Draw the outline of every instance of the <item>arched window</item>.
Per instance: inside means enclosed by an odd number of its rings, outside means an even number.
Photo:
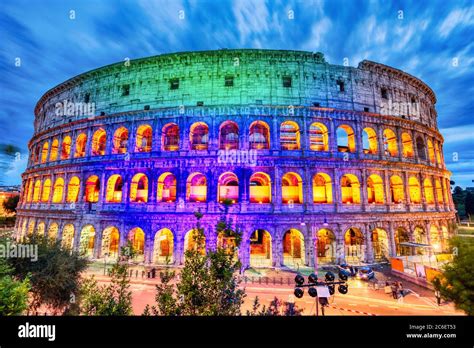
[[[177,151],[179,148],[179,129],[178,125],[173,123],[168,123],[170,124],[165,125],[162,130],[162,147],[163,151]]]
[[[56,240],[58,235],[59,227],[57,223],[53,223],[49,226],[47,234],[48,238],[52,240]]]
[[[250,242],[250,266],[257,267],[272,267],[272,239],[271,235],[268,231],[260,229],[256,229],[251,235]]]
[[[232,173],[228,172],[223,174],[219,177],[218,186],[218,200],[221,204],[225,200],[229,200],[233,203],[236,203],[238,201],[239,191],[239,182],[237,176]]]
[[[271,203],[271,181],[269,175],[265,173],[261,172],[255,172],[250,178],[250,203]]]
[[[49,142],[45,142],[43,145],[41,155],[41,163],[45,163],[47,161],[48,157],[49,146]]]
[[[77,158],[86,156],[85,155],[86,151],[87,135],[84,133],[80,133],[76,139],[76,145],[74,157]]]
[[[417,178],[413,176],[409,178],[409,184],[410,202],[416,204],[422,203],[421,202],[421,193],[420,184]]]
[[[58,152],[59,142],[57,138],[54,138],[51,145],[50,160],[51,161],[57,161],[58,157]]]
[[[147,125],[142,125],[138,127],[136,134],[136,144],[135,151],[138,152],[150,152],[152,147],[152,130],[151,126]]]
[[[58,178],[57,178],[54,184],[53,195],[52,203],[61,203],[63,199],[64,185],[64,179],[60,177]]]
[[[69,159],[70,156],[71,146],[72,141],[70,136],[65,136],[62,141],[61,150],[61,160]]]
[[[103,230],[102,236],[101,257],[105,257],[107,255],[108,257],[115,258],[118,256],[119,245],[120,237],[120,233],[117,227],[113,226],[109,226]]]
[[[184,243],[184,248],[185,252],[192,251],[197,252],[202,255],[205,255],[205,247],[206,239],[204,235],[199,233],[200,232],[194,229],[189,231],[188,231],[185,236]]]
[[[435,179],[435,186],[437,199],[437,203],[439,204],[443,204],[443,190],[439,179]]]
[[[27,202],[31,202],[33,198],[33,190],[34,184],[33,179],[29,179],[28,190],[27,198]]]
[[[313,176],[313,203],[320,204],[325,204],[333,202],[332,191],[332,184],[331,179],[329,175],[325,173],[319,173]]]
[[[364,154],[377,154],[378,147],[377,140],[377,136],[375,130],[369,127],[368,127],[363,130],[363,150]]]
[[[341,179],[341,183],[342,203],[349,204],[353,203],[358,204],[360,203],[360,186],[358,178],[352,174],[344,174]]]
[[[309,136],[310,134],[310,149],[313,151],[328,151],[329,149],[328,136],[328,132],[327,128],[324,124],[317,122],[310,124]]]
[[[39,179],[35,182],[34,186],[33,197],[33,202],[39,202],[40,198],[41,185],[41,181]]]
[[[99,198],[100,188],[100,181],[98,177],[99,176],[93,175],[88,178],[86,182],[85,193],[85,201],[88,202],[94,203],[98,202]]]
[[[299,127],[297,123],[293,121],[286,121],[281,124],[280,129],[280,142],[282,150],[300,150],[300,132]]]
[[[250,125],[249,136],[249,143],[250,149],[260,150],[265,149],[270,149],[270,129],[267,123],[260,121],[255,121]]]
[[[101,156],[105,155],[106,143],[106,133],[104,129],[100,128],[93,134],[92,141],[92,156],[96,156],[100,155]]]
[[[61,243],[62,247],[66,249],[72,250],[74,245],[74,234],[75,230],[74,229],[74,225],[70,224],[68,224],[64,226],[62,234]]]
[[[353,129],[350,126],[346,125],[340,125],[337,129],[337,141],[338,151],[341,152],[350,152],[352,153],[356,151],[355,141],[355,137]]]
[[[47,202],[48,202],[50,197],[51,191],[51,181],[49,178],[45,180],[43,185],[42,196],[41,201],[46,203]]]
[[[239,148],[239,130],[238,125],[234,122],[230,121],[226,121],[220,126],[219,135],[219,149],[224,149],[231,150]]]
[[[209,134],[209,130],[207,124],[201,122],[197,122],[192,125],[190,129],[190,140],[191,150],[208,150]]]
[[[132,179],[130,187],[130,202],[141,203],[146,203],[148,200],[148,179],[146,175],[141,173],[137,173]]]
[[[398,156],[398,151],[397,138],[394,132],[390,129],[385,129],[383,133],[384,148],[385,154],[385,155],[389,155],[393,157]]]
[[[436,162],[435,157],[435,153],[433,145],[433,143],[429,138],[427,142],[428,150],[428,155],[430,164],[434,165]]]
[[[403,157],[408,158],[413,158],[414,156],[412,139],[410,134],[408,133],[402,133],[402,139],[403,153]]]
[[[402,179],[398,176],[396,175],[392,175],[390,179],[391,203],[397,203],[395,204],[402,203],[404,200],[404,187]]]
[[[156,264],[168,264],[173,262],[174,246],[174,237],[172,231],[166,228],[165,228],[158,231],[155,235],[154,241],[153,256],[153,262]]]
[[[80,235],[79,252],[82,256],[88,257],[92,257],[94,252],[95,234],[95,230],[93,226],[91,225],[87,225],[82,228]]]
[[[303,203],[302,180],[300,176],[296,173],[290,172],[283,175],[282,180],[282,203],[289,204],[295,203],[299,204]]]
[[[108,179],[106,189],[106,202],[111,203],[118,203],[122,202],[122,195],[123,181],[121,176],[117,174],[114,174]]]
[[[124,127],[120,127],[115,131],[113,139],[113,148],[112,153],[115,154],[123,154],[127,152],[128,148],[128,144],[129,136],[128,129]]]
[[[429,204],[434,204],[435,202],[434,195],[434,191],[431,179],[429,178],[425,178],[425,179],[423,182],[425,198],[426,203]]]
[[[417,137],[416,140],[416,145],[418,158],[424,161],[426,161],[426,151],[424,142],[422,138],[421,137]]]
[[[199,173],[192,173],[188,178],[186,184],[186,198],[188,202],[206,202],[207,198],[207,182],[206,178],[203,174]]]
[[[299,230],[295,229],[290,229],[284,233],[282,242],[283,244],[283,264],[290,267],[297,267],[301,266],[305,264],[305,249],[304,236]]]
[[[440,166],[442,162],[441,161],[441,155],[440,148],[438,142],[435,142],[434,146],[435,150],[436,160],[438,165]]]
[[[38,164],[40,161],[41,145],[40,145],[36,146],[36,147],[34,151],[34,155],[33,160],[35,164]]]
[[[143,232],[142,228],[136,227],[129,231],[128,236],[128,240],[131,242],[132,248],[136,255],[136,260],[139,261],[144,259],[145,236],[144,230]]]
[[[367,180],[368,203],[383,204],[384,202],[384,187],[383,182],[380,176],[373,174],[372,173]]]
[[[69,180],[67,192],[67,196],[66,201],[69,203],[77,202],[78,201],[80,186],[80,180],[76,175]]]
[[[171,172],[167,172],[160,175],[158,179],[158,183],[157,202],[169,202],[171,203],[176,201],[176,178]]]

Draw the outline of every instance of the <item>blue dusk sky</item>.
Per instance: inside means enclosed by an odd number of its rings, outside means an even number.
[[[27,145],[33,133],[34,107],[41,95],[53,86],[83,72],[115,62],[170,52],[227,48],[259,48],[304,50],[322,52],[329,63],[342,64],[347,57],[351,66],[357,66],[361,60],[368,59],[401,69],[423,80],[435,91],[438,101],[436,105],[440,130],[445,139],[444,152],[447,168],[453,172],[452,180],[461,186],[474,186],[474,46],[474,5],[472,1],[319,1],[278,1],[248,0],[234,1],[172,0],[138,1],[46,0],[40,1],[2,0],[0,6],[0,145],[16,145],[20,150],[20,155],[0,157],[0,182],[7,184],[20,184],[20,175],[26,167]]]

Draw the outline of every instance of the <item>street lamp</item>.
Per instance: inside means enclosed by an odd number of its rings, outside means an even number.
[[[305,284],[305,279],[301,274],[296,275],[295,280],[295,286],[294,295],[298,298],[302,298],[304,294],[304,287],[308,287],[308,294],[316,299],[316,316],[320,315],[319,314],[319,302],[321,300],[322,308],[322,313],[324,317],[324,308],[327,303],[327,296],[321,296],[321,294],[318,295],[318,291],[317,287],[320,287],[320,291],[324,294],[327,290],[328,295],[334,295],[335,291],[335,285],[338,285],[338,289],[339,293],[343,294],[347,294],[348,290],[347,279],[347,275],[341,272],[338,273],[339,280],[335,282],[335,275],[331,272],[326,272],[324,281],[319,281],[316,274],[312,274],[308,276],[308,282],[309,283]],[[324,302],[320,299],[324,298]],[[319,301],[318,297],[320,297]]]

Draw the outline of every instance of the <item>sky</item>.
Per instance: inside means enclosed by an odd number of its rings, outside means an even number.
[[[115,62],[172,52],[229,48],[258,48],[303,50],[324,53],[326,61],[332,64],[342,64],[346,58],[353,67],[365,58],[403,70],[421,79],[433,89],[437,97],[438,126],[445,139],[444,152],[446,164],[456,184],[463,187],[474,186],[474,29],[474,3],[470,1],[390,1],[341,0],[315,1],[242,0],[238,1],[170,0],[101,1],[87,0],[44,0],[40,1],[2,0],[0,6],[0,152],[7,145],[12,145],[11,156],[0,155],[0,184],[19,184],[27,162],[27,145],[33,134],[34,106],[43,93],[52,87],[78,74]]]

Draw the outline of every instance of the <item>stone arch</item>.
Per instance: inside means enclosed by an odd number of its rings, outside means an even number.
[[[80,233],[79,248],[79,252],[80,254],[90,258],[94,256],[94,248],[96,235],[96,231],[93,225],[89,224],[87,224],[82,228]]]
[[[193,228],[186,233],[184,237],[184,250],[185,252],[192,251],[198,252],[202,255],[205,255],[206,251],[206,237],[204,234],[200,235],[198,230],[194,228]]]
[[[73,203],[78,201],[80,188],[80,180],[77,176],[73,176],[69,181],[67,190],[67,194],[66,201],[69,203]]]
[[[86,148],[87,140],[87,136],[85,133],[81,133],[77,136],[76,140],[74,157],[76,158],[83,157],[86,155]]]
[[[409,234],[406,229],[402,227],[398,227],[395,232],[394,239],[395,239],[396,255],[397,256],[406,256],[411,255],[411,252],[410,247],[400,245],[401,243],[410,242]]]
[[[53,191],[53,195],[52,202],[55,203],[62,203],[63,199],[64,185],[64,180],[62,177],[58,177],[55,181]]]
[[[389,155],[393,157],[399,156],[398,155],[398,143],[396,135],[394,131],[389,128],[388,128],[383,131],[384,148],[385,154],[385,155]]]
[[[435,202],[434,192],[433,185],[431,179],[427,177],[427,178],[424,179],[423,184],[424,189],[424,193],[426,204],[434,204]]]
[[[49,160],[52,161],[57,161],[58,157],[58,154],[59,142],[58,138],[54,138],[51,144],[50,156]]]
[[[313,122],[310,126],[309,131],[309,135],[310,149],[313,151],[329,151],[329,146],[328,131],[327,127],[323,123],[317,122]]]
[[[54,222],[49,225],[49,226],[47,234],[48,238],[52,240],[57,240],[58,237],[59,227],[58,223]]]
[[[304,266],[306,261],[305,252],[305,243],[304,236],[298,229],[291,228],[284,233],[282,238],[283,254],[283,264],[290,267],[295,267]]]
[[[91,148],[93,157],[94,156],[101,156],[105,155],[106,145],[106,131],[102,128],[100,128],[94,132],[92,139],[92,148]]]
[[[428,158],[431,165],[435,165],[436,163],[435,152],[432,140],[428,138],[427,143]]]
[[[221,174],[218,180],[218,200],[221,204],[225,200],[230,200],[234,203],[238,202],[239,194],[239,179],[234,173],[230,172],[226,172]]]
[[[131,244],[132,247],[136,255],[135,260],[141,263],[144,259],[145,247],[145,234],[143,230],[139,227],[133,227],[128,233],[127,239]]]
[[[419,181],[416,177],[412,176],[409,179],[409,186],[410,202],[414,204],[420,204],[421,202],[421,189]]]
[[[372,240],[373,255],[375,260],[379,261],[388,260],[390,256],[389,242],[389,238],[388,234],[385,229],[380,228],[376,228],[372,230],[371,236]]]
[[[294,172],[288,172],[283,175],[282,180],[282,203],[287,204],[293,204],[291,203],[302,204],[303,202],[303,185],[302,180],[300,175]]]
[[[390,186],[391,198],[391,202],[397,204],[403,203],[404,199],[404,188],[403,181],[400,176],[396,175],[392,175],[390,178]]]
[[[41,154],[41,163],[46,163],[48,159],[49,146],[49,142],[46,141],[43,145],[42,147]]]
[[[363,150],[364,154],[370,154],[374,155],[377,154],[378,150],[378,144],[377,135],[374,129],[370,127],[367,127],[363,129],[362,138]]]
[[[35,182],[33,192],[33,202],[39,202],[40,200],[41,185],[41,181],[42,180],[38,179]]]
[[[427,235],[425,230],[422,226],[418,225],[414,227],[413,234],[413,241],[418,244],[428,244],[428,242]],[[423,248],[416,248],[416,253],[419,254],[423,254],[425,253],[425,249]]]
[[[117,174],[113,174],[107,179],[106,194],[105,201],[108,203],[120,203],[122,202],[123,190],[123,180],[121,175]]]
[[[120,232],[118,228],[114,226],[108,226],[103,230],[102,235],[101,246],[101,250],[100,257],[105,257],[105,256],[113,258],[117,258],[118,257],[120,241]]]
[[[403,133],[402,134],[402,143],[403,157],[408,158],[413,158],[414,156],[413,145],[412,138],[410,134],[406,132],[405,132]]]
[[[45,203],[49,202],[49,200],[51,193],[51,189],[52,185],[51,180],[49,177],[44,180],[42,192],[41,197],[41,202]]]
[[[249,128],[249,145],[250,149],[260,150],[265,149],[270,149],[270,129],[267,123],[263,121],[254,121]]]
[[[96,175],[90,175],[86,181],[85,186],[85,200],[86,202],[95,203],[99,201],[100,187],[100,180],[98,176]]]
[[[40,221],[36,226],[36,235],[39,236],[44,237],[45,233],[45,223],[44,221]]]
[[[319,172],[313,176],[313,203],[318,204],[328,204],[333,203],[332,184],[331,177],[326,173]]]
[[[365,251],[364,236],[360,229],[353,227],[347,229],[344,235],[344,239],[346,260],[350,263],[358,263],[364,259]]]
[[[367,182],[367,189],[368,194],[367,196],[369,205],[370,204],[384,204],[384,184],[382,179],[379,175],[375,174],[373,174],[368,177]]]
[[[207,181],[206,176],[199,172],[195,172],[190,174],[187,180],[186,185],[186,200],[189,202],[194,202],[198,203],[207,201]]]
[[[344,124],[343,124],[339,126],[338,127],[336,131],[337,139],[337,144],[338,152],[349,152],[353,153],[356,151],[355,136],[354,130],[353,130],[351,126]]]
[[[439,253],[443,250],[442,237],[440,230],[435,224],[431,224],[429,234],[430,232],[430,243],[433,249],[434,253]]]
[[[165,125],[164,125],[162,129],[162,140],[161,138],[162,146],[162,150],[165,151],[177,151],[179,148],[179,127],[177,124],[173,123],[169,123]]]
[[[341,188],[341,200],[343,204],[360,204],[360,184],[358,178],[353,174],[344,174],[341,178],[340,184]]]
[[[249,190],[250,194],[249,199],[250,203],[270,203],[272,199],[271,192],[271,179],[269,175],[265,173],[261,172],[256,172],[251,175],[249,183],[251,185]]]
[[[208,150],[209,136],[209,128],[207,124],[203,122],[196,122],[191,125],[189,134],[190,138],[190,146],[191,150]]]
[[[70,158],[71,150],[72,138],[68,135],[63,138],[61,146],[61,154],[60,158],[61,160],[65,160]]]
[[[170,172],[165,172],[160,175],[158,179],[157,196],[157,202],[167,202],[171,203],[176,201],[176,192],[177,182],[176,178],[174,174]]]
[[[300,139],[300,130],[299,126],[296,122],[292,121],[283,121],[280,126],[280,145],[282,150],[298,150],[301,148]]]
[[[129,200],[133,203],[147,203],[148,201],[149,183],[147,175],[143,173],[138,173],[133,176],[131,181],[130,188],[130,195]]]
[[[63,228],[63,230],[61,240],[61,244],[63,248],[71,250],[74,248],[75,230],[74,225],[72,224],[66,224]]]
[[[416,145],[418,158],[424,161],[426,161],[426,149],[424,141],[421,136],[418,136],[416,139]]]
[[[115,154],[123,154],[127,152],[128,150],[129,133],[127,128],[122,126],[121,126],[114,132],[113,141],[113,146],[112,153]]]
[[[167,228],[163,228],[156,232],[154,237],[153,258],[153,263],[158,264],[170,264],[174,263],[174,235],[172,231]]]
[[[239,149],[239,128],[236,122],[230,121],[224,121],[221,125],[219,129],[219,149],[224,150],[235,150]]]
[[[272,267],[272,239],[271,235],[267,230],[258,229],[253,231],[250,237],[250,267]]]
[[[331,229],[323,228],[317,231],[317,246],[318,264],[333,264],[336,260],[336,237],[334,233]]]
[[[138,127],[138,128],[136,132],[135,151],[136,152],[150,152],[152,147],[152,127],[147,124],[143,124]]]

